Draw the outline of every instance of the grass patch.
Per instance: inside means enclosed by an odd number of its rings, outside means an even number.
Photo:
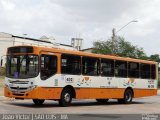
[[[4,94],[4,79],[5,77],[4,76],[0,76],[0,96],[3,96]]]
[[[5,76],[4,78],[5,74],[5,68],[4,67],[0,67],[0,88],[4,87],[4,80]]]
[[[4,87],[4,79],[5,77],[4,76],[0,76],[0,88]]]
[[[4,67],[0,67],[0,76],[5,76],[5,73],[6,71]]]
[[[158,80],[158,88],[160,88],[160,80]]]

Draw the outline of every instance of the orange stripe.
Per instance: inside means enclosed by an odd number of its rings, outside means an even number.
[[[79,99],[90,99],[103,98],[107,98],[111,99],[112,98],[114,99],[123,98],[125,89],[117,88],[77,88],[75,89],[76,93],[76,98]],[[31,91],[24,94],[24,96],[17,96],[13,95],[11,91],[9,91],[6,87],[5,90],[5,96],[8,97],[18,98],[31,99],[60,99],[61,93],[63,89],[64,88],[47,88],[37,87],[37,88]],[[157,90],[155,89],[134,89],[134,97],[139,97],[152,96],[157,95]]]
[[[135,98],[140,97],[153,96],[157,95],[157,89],[134,89],[134,97],[137,97]]]
[[[118,88],[92,88],[88,89],[82,88],[81,89],[77,89],[76,92],[76,97],[79,99],[83,98],[82,99],[88,98],[87,99],[103,98],[111,98],[109,99],[113,98],[114,99],[119,98],[123,98],[125,90],[126,89]],[[157,95],[157,90],[155,89],[133,89],[134,95],[135,98],[139,97],[152,96]]]

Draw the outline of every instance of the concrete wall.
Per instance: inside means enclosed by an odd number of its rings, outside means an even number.
[[[41,42],[27,39],[23,38],[16,38],[15,36],[15,41],[14,46],[19,45],[31,45],[42,46],[49,47],[53,47],[53,44],[49,43]]]
[[[14,42],[14,37],[13,39],[12,35],[5,33],[0,33],[0,59],[3,59],[3,67],[5,65],[6,53],[8,47],[13,46]]]
[[[14,46],[19,45],[33,45],[38,46],[49,47],[53,47],[67,49],[74,50],[76,49],[71,46],[69,46],[65,45],[67,46],[61,44],[55,43],[40,42],[40,41],[29,40],[24,38],[16,38],[15,36],[15,39]]]

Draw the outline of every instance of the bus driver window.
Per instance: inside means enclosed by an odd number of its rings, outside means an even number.
[[[52,55],[42,55],[41,58],[41,79],[44,80],[50,77],[56,73],[57,71],[57,57]]]

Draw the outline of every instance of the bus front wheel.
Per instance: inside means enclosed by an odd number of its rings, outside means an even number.
[[[62,91],[61,98],[59,101],[59,105],[63,107],[66,107],[70,105],[72,100],[72,91],[70,89],[66,88]]]
[[[124,98],[122,99],[118,99],[118,103],[124,104],[122,103],[126,104],[130,104],[131,103],[133,98],[133,94],[132,90],[128,89],[127,89],[124,94]]]
[[[45,100],[35,99],[33,99],[34,104],[37,105],[42,105],[43,104]]]

